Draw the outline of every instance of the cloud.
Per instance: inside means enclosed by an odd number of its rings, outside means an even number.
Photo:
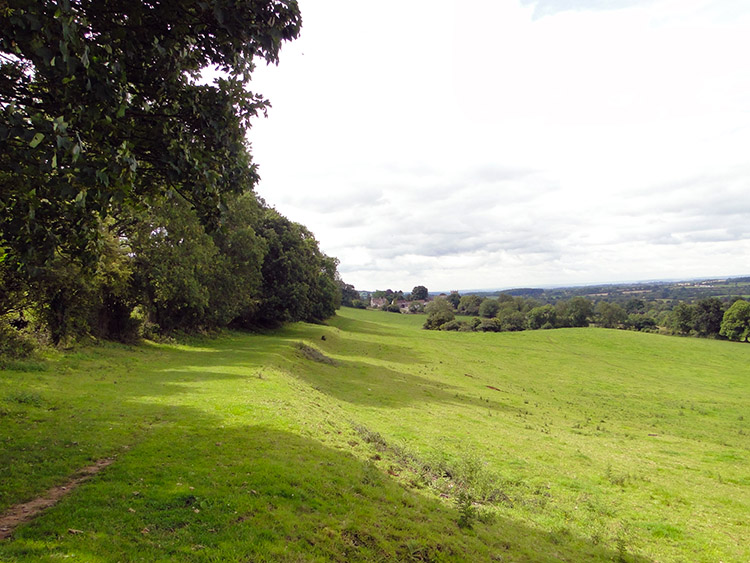
[[[744,56],[750,49],[750,5],[735,0],[572,1],[472,2],[422,1],[370,5],[322,1],[305,5],[303,38],[285,47],[279,68],[258,68],[254,89],[267,95],[274,105],[267,120],[257,122],[250,136],[263,179],[257,191],[287,216],[310,227],[326,253],[339,257],[343,278],[361,289],[426,285],[432,289],[526,286],[738,273],[747,274],[739,257],[750,250],[750,162],[746,153],[750,142],[750,71]]]
[[[593,10],[597,11],[620,10],[643,5],[654,4],[653,0],[521,0],[521,5],[526,6],[534,6],[534,18],[537,19],[546,15],[552,15],[567,11],[578,11]]]

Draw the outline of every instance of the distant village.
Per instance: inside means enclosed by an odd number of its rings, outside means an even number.
[[[424,312],[425,305],[436,299],[450,297],[445,293],[430,295],[425,286],[416,286],[409,294],[402,291],[382,290],[371,292],[366,291],[358,292],[359,302],[363,308],[367,308],[385,310],[392,312],[398,312],[406,314],[420,313]],[[458,291],[450,292],[458,297]]]
[[[397,305],[401,313],[411,313],[422,312],[426,304],[433,300],[429,295],[427,299],[414,299],[416,300],[404,299],[390,300],[386,297],[370,297],[369,304],[369,308],[380,309],[392,305]],[[444,293],[437,297],[448,297]]]

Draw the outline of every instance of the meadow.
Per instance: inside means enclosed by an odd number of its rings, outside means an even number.
[[[229,332],[213,338],[133,346],[101,344],[7,365],[0,372],[0,513],[66,483],[97,460],[109,465],[0,542],[0,561],[378,561],[750,561],[750,345],[593,328],[501,333],[457,333],[420,330],[425,316],[343,309],[325,325],[298,323],[264,334]]]

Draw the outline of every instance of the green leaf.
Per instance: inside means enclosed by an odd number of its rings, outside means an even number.
[[[29,144],[30,148],[35,148],[41,143],[45,136],[44,134],[37,132],[32,139]]]

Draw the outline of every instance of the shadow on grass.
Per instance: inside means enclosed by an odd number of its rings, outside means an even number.
[[[350,318],[338,315],[329,320],[329,324],[338,328],[343,331],[378,336],[398,336],[398,328],[392,325],[390,325]]]
[[[357,352],[359,358],[366,357],[371,346],[374,358],[395,357],[394,364],[420,365],[420,358],[407,347],[388,344],[367,343],[355,350],[356,342],[346,342],[346,333],[330,336],[326,341],[309,339],[318,335],[319,327],[301,324],[281,330],[272,336],[247,335],[239,333],[213,343],[210,351],[185,349],[179,351],[179,365],[170,360],[169,367],[156,368],[161,374],[148,387],[141,389],[144,395],[154,395],[194,392],[194,384],[219,379],[244,379],[248,377],[247,369],[262,372],[264,366],[276,366],[294,375],[315,389],[335,399],[358,405],[397,408],[412,404],[429,402],[465,405],[483,410],[512,411],[518,410],[494,398],[490,391],[485,398],[467,395],[465,389],[424,377],[363,360],[345,359],[348,351]],[[306,358],[300,351],[297,344],[307,339],[324,352],[329,348],[335,351],[336,360],[333,365]],[[245,370],[236,376],[231,370]],[[216,371],[218,363],[224,371]]]
[[[459,510],[396,484],[379,466],[359,460],[352,453],[269,427],[216,428],[212,418],[186,408],[179,417],[192,423],[178,432],[167,428],[155,428],[145,440],[118,458],[117,462],[30,524],[18,529],[11,540],[0,543],[0,560],[39,561],[70,557],[89,560],[208,561],[371,561],[439,560],[462,561],[612,561],[621,555],[566,532],[545,533],[508,519],[497,519],[491,524],[475,523],[472,529],[458,528]],[[627,561],[646,561],[627,556]]]
[[[325,330],[315,326],[300,324],[288,327],[276,334],[276,338],[287,341],[308,341],[325,352],[337,355],[354,355],[358,357],[372,357],[378,360],[396,364],[402,364],[409,365],[423,363],[425,358],[419,351],[407,346],[391,343],[398,340],[394,338],[389,341],[382,339],[362,339],[352,336],[358,332],[357,330],[343,330],[338,327],[329,327]],[[357,323],[352,324],[355,328]]]
[[[415,402],[440,402],[461,403],[480,408],[507,408],[501,403],[489,403],[461,395],[454,388],[426,378],[363,362],[341,361],[335,367],[300,358],[294,340],[273,336],[250,336],[243,334],[230,335],[203,343],[200,347],[148,345],[134,349],[114,346],[81,350],[31,377],[24,373],[3,372],[3,384],[7,391],[34,398],[32,402],[0,403],[0,510],[13,504],[29,500],[49,488],[64,483],[68,475],[98,459],[115,454],[126,446],[137,444],[157,427],[183,425],[183,415],[189,406],[197,407],[189,416],[195,419],[217,407],[241,413],[252,401],[221,405],[202,402],[202,393],[229,393],[236,399],[243,393],[252,393],[267,369],[281,368],[335,399],[359,405],[388,406],[405,406]]]
[[[508,412],[515,412],[517,408],[489,397],[485,398],[467,395],[466,390],[428,378],[362,362],[341,360],[334,366],[316,364],[313,369],[295,370],[295,375],[317,390],[338,400],[358,405],[395,408],[408,406],[414,403],[436,403],[457,404],[480,409],[485,412],[489,409]]]

